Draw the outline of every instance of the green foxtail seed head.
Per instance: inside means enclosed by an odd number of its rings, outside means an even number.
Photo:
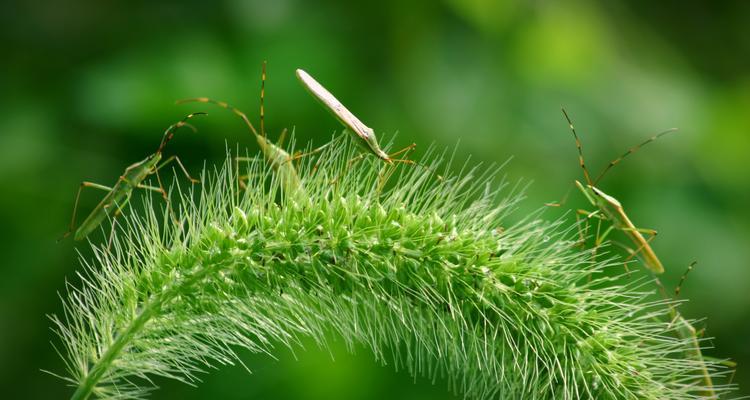
[[[237,362],[236,348],[272,353],[278,345],[294,347],[306,336],[325,346],[331,335],[351,346],[367,346],[378,360],[394,364],[416,376],[440,377],[466,398],[594,399],[697,399],[703,391],[698,363],[684,353],[688,347],[669,320],[669,301],[647,301],[646,279],[620,281],[601,271],[623,267],[620,258],[594,259],[590,251],[578,250],[574,226],[541,220],[537,214],[515,219],[509,217],[521,195],[495,179],[498,168],[466,168],[461,176],[444,172],[451,168],[431,152],[421,161],[431,168],[400,167],[384,191],[377,191],[381,161],[370,160],[348,167],[355,150],[350,143],[337,142],[316,159],[306,158],[298,170],[307,198],[280,195],[280,182],[266,163],[247,163],[239,173],[249,176],[248,190],[239,191],[232,161],[203,173],[201,185],[171,192],[180,225],[162,216],[164,207],[145,198],[145,213],[128,212],[109,249],[94,247],[95,257],[86,261],[82,286],[70,289],[62,317],[54,319],[66,361],[68,382],[77,388],[73,398],[143,398],[151,387],[148,379],[159,376],[197,383],[197,373],[212,364]],[[726,373],[717,362],[706,361],[715,379]],[[717,394],[729,392],[728,386],[715,386]]]

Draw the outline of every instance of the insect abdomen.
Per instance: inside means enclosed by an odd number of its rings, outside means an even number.
[[[129,196],[132,191],[132,186],[121,181],[115,185],[110,193],[105,196],[102,200],[81,224],[74,234],[74,240],[82,240],[92,232],[103,222],[106,217],[110,216],[113,211],[117,210],[119,206],[122,206],[124,202]]]

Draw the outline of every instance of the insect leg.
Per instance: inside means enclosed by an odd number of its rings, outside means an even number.
[[[137,188],[142,189],[154,191],[160,193],[161,195],[163,191],[161,188],[153,186],[141,184],[140,184],[136,186]]]
[[[259,157],[255,156],[257,157],[235,157],[235,160],[237,164],[240,162],[251,163],[260,162],[262,161]]]
[[[583,209],[579,209],[575,211],[577,214],[585,216],[587,220],[588,219],[594,218],[601,219],[605,219],[607,218],[602,215],[601,210],[592,211],[588,211]]]
[[[412,160],[406,159],[391,159],[390,156],[399,154],[413,150],[417,145],[414,143],[398,151],[389,155],[389,160],[392,162],[397,163],[416,164],[416,162]],[[354,163],[361,161],[365,157],[367,153],[361,153],[350,160],[348,164],[350,168]]]
[[[416,162],[412,160],[407,159],[409,153],[416,148],[416,143],[412,143],[412,144],[396,152],[389,155],[389,157],[393,164],[397,163],[412,164],[416,164]],[[396,170],[394,165],[387,164],[383,166],[383,167],[379,176],[379,180],[377,188],[377,193],[380,193],[387,182]],[[400,154],[404,154],[404,159],[395,159],[391,157],[395,156]]]
[[[178,100],[177,104],[188,102],[200,102],[213,104],[229,110],[241,118],[249,130],[255,137],[265,157],[277,171],[283,169],[283,173],[288,177],[288,185],[296,186],[300,183],[293,166],[283,166],[279,159],[283,157],[287,159],[290,158],[286,152],[267,141],[264,135],[259,134],[245,114],[236,108],[223,101],[219,101],[204,97]]]
[[[250,174],[244,174],[244,175],[240,173],[240,162],[243,162],[247,164],[251,163],[260,162],[261,160],[257,157],[234,157],[235,164],[235,168],[237,172],[238,185],[242,190],[247,188],[246,182],[250,179]]]
[[[157,167],[152,172],[157,178],[158,187],[155,187],[139,183],[136,187],[143,189],[154,191],[161,193],[163,199],[175,225],[179,225],[179,222],[173,210],[166,191],[161,180],[158,172],[159,168]],[[163,162],[162,166],[165,164]]]
[[[266,69],[267,63],[264,59],[262,66],[262,70],[260,100],[260,125],[261,135],[265,138],[266,136],[264,126],[264,118],[265,114],[264,109],[265,85],[266,77]]]
[[[597,223],[594,246],[592,250],[593,257],[595,260],[598,248],[602,245],[608,235],[609,235],[615,226],[611,225],[602,232],[602,221],[607,220],[606,216],[602,215],[601,210],[591,211],[593,212],[581,209],[577,209],[576,212],[576,217],[578,221],[579,216],[584,216],[587,222],[586,225],[586,232],[588,233],[590,226],[588,221],[592,218],[596,218],[598,220]]]
[[[626,234],[637,247],[631,256],[638,255],[645,267],[653,272],[658,274],[663,273],[664,269],[661,262],[651,248],[650,243],[657,235],[657,231],[652,229],[635,228],[632,225],[628,227],[619,227]],[[644,235],[648,235],[648,237],[644,239]]]
[[[737,363],[730,360],[725,360],[722,364],[732,369],[732,371],[728,380],[728,385],[731,385],[736,374],[737,368]]]
[[[85,187],[93,188],[110,192],[112,191],[112,188],[106,186],[91,182],[83,181],[79,186],[75,199],[72,217],[69,228],[58,240],[58,242],[63,239],[70,235],[74,230],[78,204],[80,199],[80,195],[82,191]]]
[[[233,161],[234,161],[234,170],[237,177],[237,186],[236,190],[237,196],[237,201],[239,204],[239,200],[240,192],[241,190],[246,188],[246,186],[242,181],[242,176],[240,173],[239,165],[240,161],[240,157],[235,157]]]
[[[158,172],[158,168],[153,170],[153,174],[156,175],[158,185],[159,189],[158,190],[161,194],[163,199],[167,202],[168,202],[167,192],[164,188]],[[140,182],[139,184],[134,186],[141,186]]]
[[[191,177],[187,170],[177,155],[173,155],[169,157],[158,166],[156,168],[156,172],[162,168],[173,161],[177,163],[179,167],[188,179],[193,183],[199,183],[200,181]]]
[[[366,154],[365,153],[361,153],[349,160],[347,166],[347,170],[351,168],[354,164],[364,159],[364,158]],[[344,172],[342,172],[337,176],[329,183],[333,184],[336,184],[339,180]]]
[[[545,203],[545,206],[552,207],[562,207],[567,201],[571,192],[572,188],[573,187],[569,187],[560,201],[555,202]]]
[[[696,334],[696,329],[687,320],[683,318],[681,314],[673,308],[676,315],[676,333],[679,338],[687,342],[685,351],[686,355],[694,361],[700,364],[695,367],[701,372],[704,387],[703,388],[704,395],[708,398],[715,399],[716,397],[711,376],[707,368],[702,354],[700,341]]]
[[[203,97],[195,98],[184,99],[176,101],[176,104],[181,104],[189,102],[193,102],[210,103],[226,109],[230,111],[241,118],[250,131],[256,136],[260,136],[257,131],[248,118],[243,112],[236,108],[223,101],[220,101],[209,98]]]
[[[613,227],[611,226],[608,227],[603,234],[601,233],[602,229],[602,222],[603,218],[600,218],[597,222],[596,233],[595,237],[594,246],[592,249],[592,255],[595,262],[598,252],[598,250],[601,246],[604,241],[607,235],[608,236],[611,231]]]
[[[392,163],[417,164],[415,161],[407,159],[393,159],[390,157],[407,152],[412,151],[416,147],[416,143],[414,143],[388,156],[388,160]],[[365,157],[367,153],[361,153],[349,160],[348,167],[350,168],[356,163],[360,161]],[[382,173],[380,179],[379,187],[381,187],[384,182],[382,182],[383,176]],[[336,177],[332,182],[333,183],[337,182],[340,177]],[[422,166],[424,167],[429,169],[427,166]]]
[[[696,261],[692,261],[688,266],[686,270],[682,275],[678,284],[675,288],[674,295],[676,299],[680,294],[682,286],[686,279],[688,274],[692,271],[697,263]]]
[[[586,239],[585,238],[588,231],[589,225],[589,219],[581,219],[578,213],[575,213],[576,220],[576,224],[579,240],[579,245],[583,248],[585,247],[585,243]],[[581,228],[582,222],[585,222],[585,228]]]
[[[416,162],[405,157],[417,147],[416,143],[413,143],[393,153],[388,155],[391,162],[396,163],[412,164],[416,164]],[[404,153],[404,158],[399,159],[393,158],[393,157],[401,154]]]
[[[614,229],[614,225],[610,225],[609,227],[605,229],[603,233],[596,238],[596,246],[598,247],[602,245],[608,236]],[[599,231],[600,226],[596,229],[598,233]],[[599,220],[599,224],[601,225],[601,220]]]
[[[290,161],[296,161],[302,158],[307,156],[312,155],[319,153],[335,143],[346,136],[335,136],[332,140],[325,144],[309,151],[305,152],[298,152],[291,156]],[[283,140],[288,130],[284,129],[277,144],[280,147]],[[318,163],[313,167],[313,171],[317,169]]]
[[[324,150],[334,143],[337,139],[333,139],[332,141],[325,144],[319,147],[303,153],[299,152],[293,155],[290,160],[297,160],[304,157],[311,155],[316,154]]]
[[[676,329],[677,336],[684,340],[688,341],[687,346],[689,347],[685,351],[687,355],[695,361],[699,363],[697,367],[701,374],[704,385],[704,394],[709,398],[716,398],[711,376],[706,366],[705,360],[702,353],[699,335],[694,326],[684,319],[674,305],[671,305],[671,309],[674,314],[673,317],[676,320],[678,325]],[[675,289],[674,299],[679,296],[681,287],[688,275],[696,266],[697,262],[693,261],[688,266],[686,270],[681,277],[678,285]],[[705,328],[700,333],[701,337]]]
[[[658,231],[654,229],[646,228],[640,228],[624,227],[620,229],[627,232],[638,232],[652,236],[656,236],[658,233]]]
[[[634,249],[622,243],[613,241],[616,244],[628,252],[629,255],[625,258],[626,262],[630,260],[636,256],[642,251],[646,244],[650,243],[653,240],[654,236],[652,236],[647,239],[646,239],[644,243],[639,246],[638,248]]]

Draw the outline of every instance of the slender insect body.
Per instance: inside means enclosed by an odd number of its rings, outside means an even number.
[[[379,158],[389,163],[393,162],[390,156],[380,147],[373,129],[366,125],[350,111],[334,96],[311,76],[302,69],[296,69],[296,75],[305,88],[328,110],[348,129],[358,138],[357,143],[366,150],[371,152]]]
[[[89,215],[79,226],[74,235],[74,240],[81,240],[87,236],[97,228],[107,217],[111,217],[115,213],[122,207],[123,207],[129,198],[135,186],[131,182],[121,178],[112,188],[111,190],[92,211]]]
[[[593,199],[597,200],[591,203],[602,211],[617,229],[621,231],[630,238],[637,250],[636,250],[644,264],[649,270],[655,273],[660,274],[664,272],[663,265],[641,232],[632,222],[625,212],[621,204],[618,200],[602,191],[594,186],[589,185],[588,189],[594,194]],[[583,187],[580,182],[576,182],[579,187]]]
[[[125,182],[138,183],[142,182],[145,178],[154,173],[154,171],[157,167],[157,164],[162,160],[162,155],[160,152],[151,155],[139,162],[132,164],[126,168],[122,178]]]
[[[255,135],[260,148],[266,159],[276,173],[282,187],[290,193],[294,192],[304,196],[303,186],[292,161],[293,157],[284,150],[271,142],[264,137],[259,135]]]
[[[617,199],[605,193],[595,186],[606,174],[612,167],[647,144],[676,129],[670,129],[662,132],[637,145],[609,163],[594,181],[592,179],[584,160],[581,142],[573,124],[565,109],[561,109],[573,134],[578,152],[579,165],[583,171],[586,182],[586,187],[579,181],[575,182],[577,187],[597,210],[593,213],[585,213],[590,216],[596,213],[602,214],[612,225],[601,237],[597,237],[597,246],[601,243],[609,232],[614,228],[623,232],[637,248],[631,252],[631,256],[638,255],[645,267],[654,273],[659,274],[663,273],[665,269],[648,242],[656,235],[656,230],[637,228],[626,214],[622,205]],[[644,236],[643,232],[652,236],[647,240]]]
[[[660,274],[664,272],[664,267],[644,236],[642,232],[650,234],[652,238],[656,235],[656,231],[636,227],[625,212],[620,201],[595,186],[604,175],[624,158],[636,151],[641,147],[674,130],[670,129],[654,136],[629,150],[621,156],[609,163],[596,180],[592,180],[584,161],[581,142],[567,113],[563,108],[563,112],[575,139],[579,157],[579,165],[583,169],[586,185],[576,180],[575,184],[587,199],[597,210],[593,212],[582,212],[589,217],[600,214],[602,219],[610,221],[612,225],[600,236],[596,240],[598,246],[613,228],[621,231],[629,238],[637,248],[628,250],[632,256],[638,255],[646,268],[655,274]],[[708,398],[716,398],[711,375],[707,369],[695,328],[679,313],[674,304],[669,305],[671,321],[676,336],[685,342],[684,352],[686,357],[696,362],[696,367],[700,372],[704,387],[704,395]],[[663,296],[667,298],[660,281],[655,276],[655,281],[662,290]],[[686,272],[683,276],[675,292],[679,294],[679,288],[685,278]],[[694,263],[688,269],[688,273],[692,268]]]
[[[602,199],[604,203],[608,205],[618,209],[622,209],[622,205],[618,200],[602,191],[594,186],[588,185],[589,188],[594,194]]]
[[[187,172],[177,156],[172,156],[162,163],[162,151],[173,136],[174,130],[187,125],[186,121],[196,115],[200,115],[204,113],[194,113],[187,116],[181,121],[167,128],[157,151],[144,159],[128,166],[112,188],[89,182],[83,182],[80,187],[76,199],[70,229],[62,237],[68,236],[73,231],[80,192],[86,186],[108,191],[104,197],[74,232],[74,240],[82,240],[92,232],[108,217],[116,217],[128,201],[135,187],[159,192],[166,201],[166,194],[158,177],[158,170],[172,161],[176,161],[184,173],[193,182],[197,182]],[[159,187],[155,187],[144,185],[143,181],[152,174],[156,174],[159,181]]]

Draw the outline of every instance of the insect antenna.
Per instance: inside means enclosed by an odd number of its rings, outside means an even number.
[[[176,123],[169,126],[165,131],[161,142],[157,152],[158,153],[162,152],[162,151],[167,144],[174,136],[175,131],[184,126],[188,127],[195,132],[198,130],[194,127],[186,122],[194,116],[203,115],[208,115],[204,112],[197,112],[186,115],[181,121]]]
[[[675,289],[674,294],[675,298],[679,296],[681,291],[682,286],[686,279],[688,274],[692,271],[697,263],[697,261],[692,261],[688,266],[686,270],[681,277],[679,282]]]
[[[586,166],[584,161],[584,157],[582,151],[582,145],[572,122],[565,108],[560,107],[569,125],[569,127],[575,139],[576,145],[578,151],[580,167],[583,169],[585,179],[588,185],[593,185],[589,172]]]
[[[620,156],[610,162],[598,176],[594,181],[595,186],[604,176],[609,170],[628,156],[638,151],[639,149],[648,144],[667,134],[679,130],[676,128],[670,128],[659,133],[651,137],[639,144],[629,149],[624,153]]]
[[[226,109],[232,112],[243,120],[246,125],[254,135],[259,136],[257,131],[249,120],[245,113],[223,101],[220,101],[205,97],[198,97],[196,98],[192,98],[177,100],[175,104],[181,104],[191,102],[195,102],[208,103],[213,104]]]
[[[260,127],[261,135],[265,138],[266,136],[264,126],[264,104],[265,90],[266,72],[266,68],[267,62],[264,60],[262,67],[261,92],[260,90]]]

